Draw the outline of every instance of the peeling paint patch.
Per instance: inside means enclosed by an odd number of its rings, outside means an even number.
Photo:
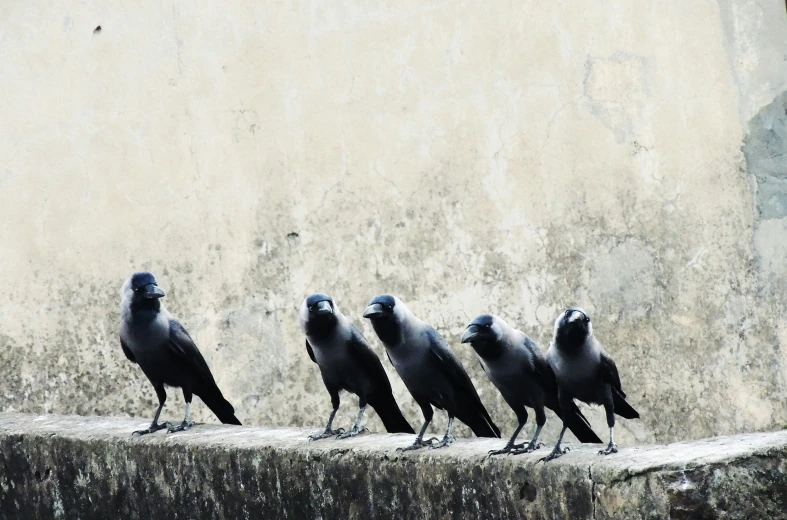
[[[748,171],[755,178],[757,187],[756,197],[758,214],[760,220],[779,219],[787,216],[787,90],[761,109],[749,122],[749,131],[744,140],[743,149]]]
[[[641,56],[636,56],[621,52],[617,52],[606,58],[588,57],[585,67],[584,90],[589,106],[590,112],[600,120],[614,135],[617,142],[622,143],[633,138],[637,123],[642,117],[641,112],[648,96],[649,72],[648,60]]]
[[[783,304],[787,304],[787,275],[784,271],[784,260],[787,256],[787,90],[763,107],[749,122],[749,131],[744,139],[742,149],[746,162],[747,169],[754,181],[756,208],[753,244],[757,255],[760,289]]]

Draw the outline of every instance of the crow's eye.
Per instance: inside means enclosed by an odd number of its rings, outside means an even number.
[[[491,325],[489,324],[485,324],[484,327],[486,329],[491,329]]]
[[[311,313],[314,309],[314,307],[312,306],[308,306],[309,313],[310,311]]]
[[[584,322],[586,323],[590,322],[590,320],[588,316],[585,316],[584,318]]]
[[[569,309],[570,310],[566,310],[565,315],[566,317],[570,317],[572,311]]]
[[[386,307],[389,311],[393,310],[393,305],[387,305]]]

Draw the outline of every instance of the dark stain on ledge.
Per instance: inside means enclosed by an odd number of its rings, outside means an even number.
[[[526,500],[529,502],[533,502],[537,497],[537,489],[534,485],[527,481],[525,481],[520,488],[519,496],[521,500]]]

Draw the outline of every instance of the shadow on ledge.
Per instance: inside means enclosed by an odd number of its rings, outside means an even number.
[[[487,458],[486,451],[503,446],[505,439],[459,439],[450,448],[396,454],[394,448],[410,444],[413,435],[372,434],[341,441],[305,442],[310,430],[202,425],[183,433],[131,437],[130,432],[146,425],[146,420],[0,413],[0,519],[223,519],[300,518],[349,519],[388,518],[438,519],[455,518],[580,519],[710,519],[787,518],[787,431],[732,436],[660,446],[622,448],[620,453],[607,457],[596,455],[600,445],[573,446],[569,454],[545,465],[536,461],[548,453],[546,447],[532,454]]]

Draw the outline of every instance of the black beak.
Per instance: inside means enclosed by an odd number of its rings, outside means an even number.
[[[380,317],[384,315],[385,313],[383,309],[383,305],[378,303],[370,305],[364,310],[363,317],[366,318],[371,319]]]
[[[316,304],[315,312],[318,315],[332,314],[333,312],[329,301],[321,301]]]
[[[461,343],[468,343],[478,336],[479,332],[479,329],[477,325],[472,324],[467,327],[461,338]]]
[[[143,295],[145,299],[157,299],[165,296],[165,292],[159,288],[156,284],[151,284],[146,285],[143,289]]]

